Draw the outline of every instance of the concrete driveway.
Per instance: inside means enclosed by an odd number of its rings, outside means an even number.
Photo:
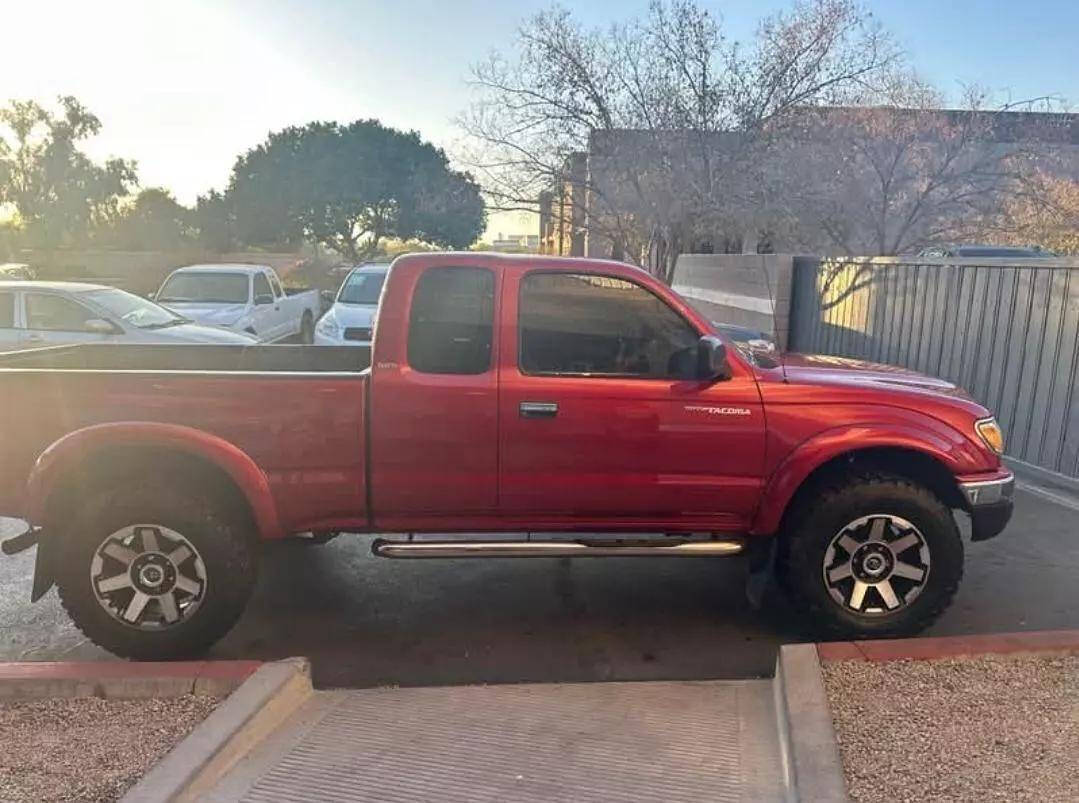
[[[744,600],[742,560],[721,558],[392,561],[370,557],[366,539],[344,536],[323,547],[277,543],[266,548],[259,587],[242,621],[214,650],[214,658],[306,656],[312,658],[316,683],[324,686],[419,685],[479,683],[759,677],[772,674],[777,644],[805,639],[781,594],[773,591],[762,611],[752,611]],[[966,576],[954,605],[929,633],[937,635],[1079,627],[1079,543],[1074,522],[1078,511],[1021,489],[1013,522],[1000,538],[983,544],[968,544]],[[65,616],[54,591],[34,606],[28,602],[34,552],[0,559],[0,660],[100,659],[112,657],[85,641]]]

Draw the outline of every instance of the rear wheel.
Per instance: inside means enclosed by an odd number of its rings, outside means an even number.
[[[850,475],[803,498],[788,517],[788,531],[783,535],[777,567],[780,581],[798,606],[830,634],[845,637],[866,637],[911,634],[930,626],[950,604],[963,574],[963,544],[951,511],[930,490],[906,478],[884,475]]]
[[[122,657],[141,659],[168,659],[199,655],[226,633],[241,615],[256,579],[256,556],[254,538],[249,524],[227,504],[207,491],[183,488],[182,481],[168,483],[133,480],[96,495],[61,535],[57,558],[57,583],[62,604],[77,626],[94,643]]]

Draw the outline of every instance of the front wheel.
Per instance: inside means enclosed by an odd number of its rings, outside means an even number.
[[[174,483],[148,483],[133,479],[130,485],[95,495],[82,515],[59,534],[57,581],[62,604],[79,629],[94,643],[124,658],[157,660],[198,656],[226,633],[241,615],[256,579],[256,555],[253,535],[240,517],[206,491],[186,491]]]
[[[932,624],[950,604],[963,574],[963,544],[952,513],[930,489],[901,477],[882,475],[849,475],[802,499],[788,518],[788,531],[783,534],[777,567],[781,583],[798,606],[831,635],[859,638],[914,634]]]

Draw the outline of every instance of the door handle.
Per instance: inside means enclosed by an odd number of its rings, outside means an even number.
[[[24,339],[28,342],[44,342],[45,339],[43,335],[37,334],[27,334]]]
[[[558,411],[558,407],[557,403],[549,402],[521,402],[519,406],[519,413],[521,418],[551,418],[556,417]]]

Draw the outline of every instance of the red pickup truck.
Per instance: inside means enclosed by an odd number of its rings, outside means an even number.
[[[630,265],[590,260],[466,253],[409,255],[394,262],[383,291],[371,348],[280,346],[72,346],[7,355],[0,360],[0,513],[27,521],[30,529],[4,544],[8,553],[38,544],[33,599],[57,584],[64,607],[89,639],[123,657],[160,658],[196,654],[222,636],[240,616],[256,579],[259,540],[341,533],[378,534],[372,550],[384,557],[633,556],[724,556],[747,552],[755,577],[776,576],[801,609],[836,633],[865,637],[916,631],[932,622],[951,601],[962,575],[963,545],[953,510],[969,513],[976,542],[999,534],[1011,514],[1014,478],[1001,464],[1001,432],[988,411],[949,383],[897,369],[827,357],[756,355],[724,342],[705,318],[662,283]]]

